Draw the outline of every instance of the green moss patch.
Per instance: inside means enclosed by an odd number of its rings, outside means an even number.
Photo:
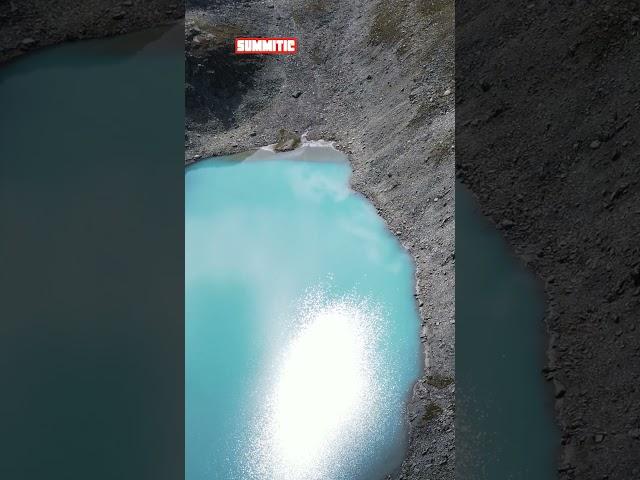
[[[374,15],[373,22],[370,28],[369,35],[370,42],[374,45],[385,44],[392,44],[397,42],[402,39],[402,23],[405,17],[406,6],[405,2],[391,2],[381,1],[374,8]]]
[[[443,409],[435,403],[431,402],[426,405],[425,413],[422,418],[424,424],[425,424],[433,420],[439,416],[443,413]]]
[[[435,374],[437,375],[432,375],[427,377],[426,382],[430,385],[435,387],[439,389],[443,389],[454,383],[453,378],[446,376]]]
[[[417,10],[419,14],[425,17],[431,17],[438,14],[453,11],[454,4],[453,0],[419,0],[417,3]]]

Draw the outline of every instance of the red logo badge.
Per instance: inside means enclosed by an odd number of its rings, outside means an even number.
[[[261,38],[235,38],[235,54],[295,54],[298,50],[298,42],[297,38],[286,38],[265,37]]]

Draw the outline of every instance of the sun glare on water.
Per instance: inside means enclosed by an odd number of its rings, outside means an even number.
[[[263,419],[260,423],[265,429],[260,433],[257,457],[259,474],[251,477],[275,480],[316,480],[330,478],[331,470],[337,466],[348,464],[354,452],[348,450],[358,444],[358,440],[371,433],[372,410],[376,394],[372,374],[375,369],[373,365],[376,318],[374,314],[355,302],[341,301],[324,305],[313,302],[314,307],[309,308],[301,325],[287,347],[277,367],[271,396],[268,400]]]

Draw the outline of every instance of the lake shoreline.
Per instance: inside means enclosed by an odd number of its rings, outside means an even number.
[[[5,3],[0,8],[0,18],[4,18],[0,28],[0,65],[50,46],[84,40],[120,36],[126,34],[159,27],[172,25],[183,20],[184,11],[179,4],[172,0],[154,0],[153,2],[137,5],[131,2],[113,0],[103,1],[94,0],[86,2],[76,1],[69,1],[57,6],[55,16],[51,15],[51,3],[44,0],[25,0]],[[65,18],[65,22],[55,20],[60,18]]]

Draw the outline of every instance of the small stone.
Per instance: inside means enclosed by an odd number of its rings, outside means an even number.
[[[558,467],[558,472],[563,473],[563,472],[567,472],[573,469],[573,468],[572,464],[568,463],[566,463]]]
[[[257,134],[256,132],[252,132],[248,135],[251,137],[255,137]]]
[[[503,219],[500,223],[501,227],[505,229],[509,229],[513,227],[515,224],[512,220],[508,219]]]
[[[450,89],[446,89],[444,92],[444,96],[448,96],[452,93]]]
[[[304,92],[300,91],[297,91],[292,94],[293,99],[294,98],[299,98],[302,94]]]
[[[640,429],[636,428],[634,429],[632,429],[628,432],[629,436],[635,439],[640,439]]]
[[[553,384],[554,382],[555,398],[559,399],[563,397],[566,393],[566,389],[564,385],[558,380],[554,378]]]
[[[590,148],[596,150],[594,149],[598,149],[601,145],[601,143],[599,140],[595,140],[590,143]]]
[[[129,0],[124,1],[122,4],[122,5],[126,7],[130,7],[133,6],[133,1]]]
[[[639,22],[640,24],[640,17],[636,16],[632,16],[631,19],[632,24],[637,25]]]
[[[116,20],[120,20],[124,18],[125,17],[125,13],[122,11],[115,13],[112,18]]]
[[[597,443],[601,443],[604,439],[604,435],[602,434],[596,434],[594,437],[594,441]]]
[[[21,43],[22,47],[28,48],[33,46],[36,44],[36,40],[30,37],[22,40]]]

